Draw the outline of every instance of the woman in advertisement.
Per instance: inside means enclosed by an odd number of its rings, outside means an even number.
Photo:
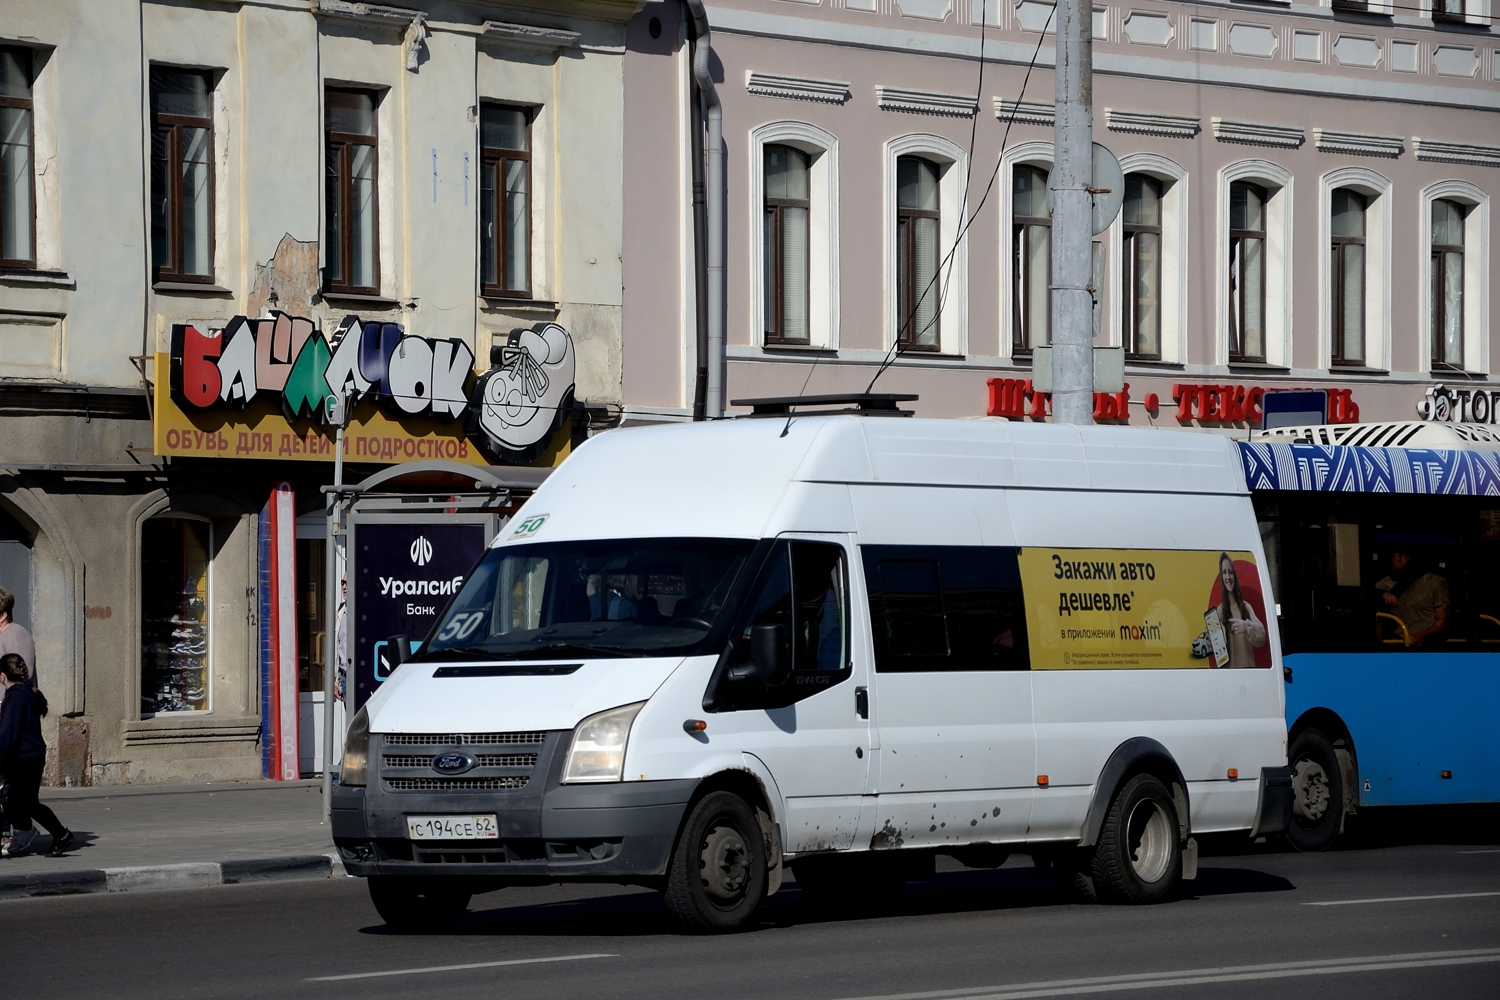
[[[1221,553],[1219,560],[1220,603],[1206,611],[1205,617],[1216,667],[1251,668],[1255,666],[1255,649],[1265,645],[1267,636],[1265,627],[1257,615],[1251,602],[1243,596],[1233,558],[1227,553]]]

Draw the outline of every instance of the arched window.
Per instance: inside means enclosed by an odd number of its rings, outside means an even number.
[[[1051,344],[1050,311],[1051,249],[1050,215],[1046,201],[1046,188],[1049,172],[1037,165],[1018,165],[1012,174],[1012,263],[1013,353],[1017,356],[1029,355],[1033,349]]]
[[[1250,182],[1238,182],[1231,185],[1230,194],[1229,270],[1230,308],[1230,361],[1264,362],[1266,358],[1265,314],[1266,296],[1266,188]]]
[[[810,177],[811,156],[802,150],[779,144],[767,144],[764,148],[764,269],[763,306],[765,343],[809,344]]]
[[[1330,256],[1333,322],[1332,360],[1334,364],[1361,365],[1365,363],[1366,333],[1365,305],[1366,291],[1366,218],[1369,198],[1357,191],[1342,188],[1332,191]]]
[[[760,126],[750,133],[751,218],[750,277],[754,326],[764,347],[837,347],[838,293],[837,201],[838,197],[837,141],[832,134],[803,122],[781,121]]]
[[[1359,367],[1386,370],[1391,362],[1391,229],[1391,182],[1382,175],[1363,167],[1344,167],[1324,175],[1320,182],[1321,224],[1320,270],[1322,343],[1327,365],[1334,367]]]
[[[1462,369],[1464,365],[1464,288],[1465,218],[1468,207],[1449,199],[1438,199],[1431,202],[1430,297],[1433,366]]]
[[[916,156],[904,156],[897,159],[897,226],[896,249],[898,340],[906,350],[940,350],[939,282],[941,215],[939,192],[940,166],[932,161]]]
[[[1133,173],[1126,176],[1122,218],[1121,288],[1124,296],[1122,337],[1127,355],[1140,360],[1161,360],[1163,233],[1163,183],[1147,174]]]
[[[1221,364],[1260,364],[1284,367],[1291,365],[1292,214],[1294,177],[1288,169],[1267,160],[1246,160],[1227,166],[1219,173],[1219,266],[1217,320]]]

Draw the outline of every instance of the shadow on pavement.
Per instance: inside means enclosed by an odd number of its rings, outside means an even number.
[[[1194,880],[1181,883],[1180,898],[1190,899],[1213,896],[1291,891],[1297,888],[1295,884],[1283,877],[1252,869],[1211,867],[1200,867]]]

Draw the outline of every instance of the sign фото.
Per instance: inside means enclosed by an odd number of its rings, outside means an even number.
[[[402,325],[347,316],[328,339],[310,320],[275,311],[266,318],[233,317],[220,328],[208,323],[180,323],[172,327],[169,352],[156,358],[154,445],[157,454],[268,459],[332,460],[335,435],[330,416],[340,396],[356,408],[345,435],[346,460],[391,463],[424,459],[445,459],[470,464],[558,462],[568,449],[567,434],[559,434],[574,403],[574,348],[565,328],[551,323],[511,334],[508,343],[492,350],[492,370],[477,375],[472,350],[463,340],[425,338],[406,333]]]
[[[1500,424],[1500,390],[1470,387],[1450,387],[1440,383],[1426,389],[1425,397],[1416,404],[1417,415],[1423,420],[1437,422],[1463,422]]]

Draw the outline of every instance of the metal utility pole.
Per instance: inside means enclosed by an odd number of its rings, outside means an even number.
[[[1091,424],[1093,409],[1093,300],[1089,287],[1092,275],[1092,68],[1092,3],[1087,0],[1060,0],[1057,6],[1056,63],[1055,160],[1049,183],[1052,196],[1052,413],[1056,423]]]

